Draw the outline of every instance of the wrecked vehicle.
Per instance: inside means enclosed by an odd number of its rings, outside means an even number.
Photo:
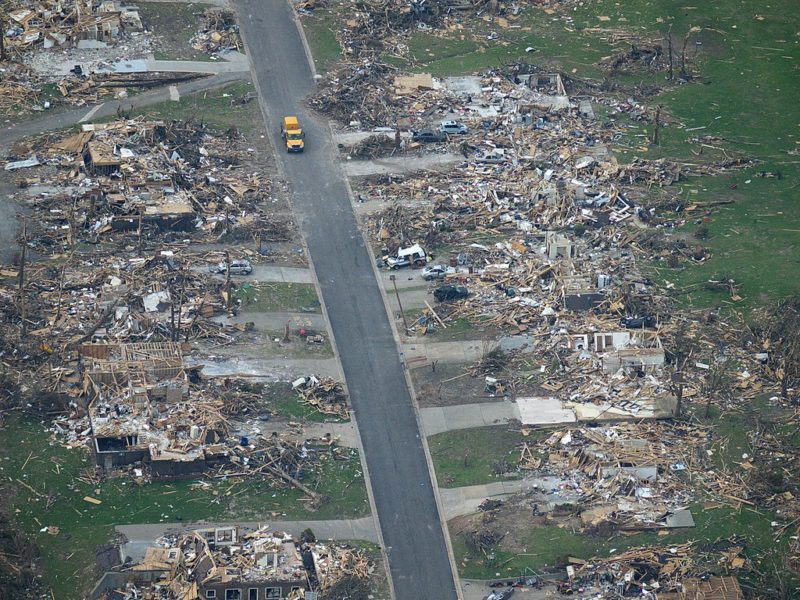
[[[475,161],[479,163],[494,164],[500,164],[504,163],[508,160],[505,155],[505,151],[501,149],[493,149],[495,150],[479,153]]]
[[[418,244],[414,244],[413,246],[399,249],[396,255],[385,259],[385,264],[392,269],[396,270],[408,266],[424,266],[427,262],[427,255],[424,249]]]
[[[450,120],[441,122],[439,129],[442,133],[451,134],[468,134],[468,127],[462,123],[455,121]]]
[[[447,135],[441,131],[436,131],[429,129],[412,132],[412,142],[430,143],[443,142],[447,140]]]
[[[253,269],[252,264],[247,260],[235,260],[230,262],[230,271],[232,275],[248,275],[252,273]],[[209,267],[209,272],[217,274],[224,274],[227,270],[227,263],[223,261]]]
[[[636,317],[624,317],[620,319],[620,324],[627,329],[632,329],[657,328],[657,320],[655,316],[649,315],[648,316]]]
[[[469,290],[463,286],[443,285],[434,290],[434,297],[439,302],[444,302],[463,299],[467,298],[469,295]]]

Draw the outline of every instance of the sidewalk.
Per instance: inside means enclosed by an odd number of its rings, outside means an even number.
[[[234,82],[249,79],[249,72],[231,72],[198,79],[187,82],[142,93],[129,98],[109,101],[98,105],[48,114],[40,118],[0,128],[0,144],[9,145],[16,140],[42,132],[68,127],[83,122],[115,115],[119,106],[123,105],[125,109],[145,107],[169,101],[171,96],[169,87],[175,87],[180,95],[189,95],[222,87]]]
[[[199,528],[237,526],[245,530],[254,530],[266,525],[276,531],[282,531],[297,537],[306,529],[310,528],[319,540],[362,540],[378,543],[378,537],[374,519],[370,516],[352,520],[284,521],[217,523],[208,522],[192,523],[170,523],[123,525],[117,525],[114,531],[125,536],[127,541],[121,547],[121,555],[130,557],[135,561],[143,560],[146,548],[158,538],[166,534],[179,534]]]

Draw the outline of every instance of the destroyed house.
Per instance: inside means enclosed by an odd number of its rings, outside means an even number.
[[[705,580],[696,578],[685,579],[682,583],[683,590],[678,592],[660,593],[656,595],[656,600],[744,600],[744,594],[735,576],[712,576]]]
[[[135,344],[85,344],[81,350],[86,363],[84,384],[89,394],[88,411],[96,463],[106,469],[142,462],[149,466],[154,477],[165,478],[178,478],[202,472],[209,464],[225,458],[228,452],[219,444],[226,432],[223,422],[212,414],[207,414],[198,404],[200,399],[190,399],[188,379],[184,369],[181,347],[176,343],[139,343]]]
[[[175,545],[167,548],[155,547],[148,548],[142,561],[118,571],[107,573],[93,591],[91,599],[111,600],[121,589],[136,590],[136,597],[148,597],[147,593],[157,593],[159,598],[187,600],[279,600],[290,596],[301,597],[310,586],[306,566],[297,544],[289,535],[279,532],[270,532],[264,528],[241,536],[238,528],[224,528],[230,541],[226,543],[215,542],[214,530],[199,530],[184,535],[176,541]]]
[[[584,312],[590,310],[603,302],[606,298],[605,294],[593,286],[589,278],[581,275],[570,275],[561,277],[562,289],[562,300],[564,308],[576,312]]]
[[[665,352],[657,332],[643,331],[630,332],[628,342],[611,348],[604,348],[606,351],[602,358],[604,373],[614,373],[620,370],[642,372],[647,373],[657,371],[665,364]],[[622,340],[622,335],[617,338]]]
[[[122,163],[120,157],[115,153],[115,149],[112,144],[98,140],[92,140],[87,143],[83,155],[84,163],[88,172],[97,175],[109,175],[119,172]]]
[[[536,73],[538,74],[521,74],[516,76],[514,82],[525,86],[529,91],[518,103],[518,112],[523,114],[532,112],[536,110],[557,112],[563,110],[568,110],[572,105],[559,73],[549,74]]]
[[[121,7],[118,2],[105,1],[96,6],[92,0],[74,0],[73,2],[41,3],[34,10],[22,8],[9,13],[11,27],[7,33],[9,44],[13,46],[25,46],[40,42],[46,47],[61,46],[67,44],[77,45],[82,41],[87,40],[106,44],[113,43],[125,30],[138,32],[144,30],[138,11],[135,7]]]
[[[188,195],[185,191],[179,191],[169,194],[160,189],[152,190],[145,188],[135,192],[129,192],[128,196],[134,200],[129,202],[125,196],[121,197],[125,200],[121,208],[125,214],[114,216],[111,224],[113,231],[129,231],[138,229],[140,221],[145,225],[156,227],[161,230],[168,230],[189,232],[194,230],[196,218],[194,209]]]

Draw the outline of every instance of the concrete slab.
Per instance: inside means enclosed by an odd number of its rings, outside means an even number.
[[[252,322],[257,330],[282,331],[288,322],[291,329],[303,328],[324,331],[326,327],[326,321],[323,315],[319,313],[270,312],[260,313],[253,312],[251,313],[240,313],[233,317],[222,315],[211,318],[215,322],[225,324],[241,324]]]
[[[340,369],[336,358],[316,359],[272,359],[244,358],[237,356],[226,356],[220,355],[216,357],[203,357],[202,359],[192,356],[186,358],[186,364],[192,366],[203,365],[203,375],[211,377],[228,377],[243,376],[251,378],[255,381],[290,381],[310,373],[341,379]]]
[[[228,59],[216,62],[198,61],[177,61],[146,59],[139,59],[125,60],[112,63],[106,67],[95,69],[99,73],[134,73],[157,72],[192,73],[220,74],[224,73],[245,72],[249,70],[249,62],[243,56],[232,56]]]
[[[565,423],[572,423],[577,420],[574,411],[563,407],[561,400],[554,398],[531,397],[529,398],[517,398],[517,402],[519,409],[519,417],[521,422],[526,425],[560,424]]]
[[[487,352],[492,350],[496,343],[492,341],[478,340],[470,340],[443,342],[427,342],[424,337],[422,340],[400,345],[401,349],[408,363],[412,366],[426,364],[436,360],[445,363],[472,363],[478,361]]]
[[[380,278],[384,285],[384,289],[389,293],[393,294],[394,287],[390,277],[394,274],[395,280],[398,290],[402,290],[410,288],[417,288],[424,287],[427,291],[427,287],[435,285],[426,281],[422,278],[421,269],[415,269],[406,268],[397,270],[380,270]]]
[[[427,288],[422,289],[408,289],[400,292],[400,300],[404,310],[425,308],[425,300],[432,304],[433,297],[429,292]],[[390,308],[392,312],[397,314],[399,319],[399,306],[395,293],[387,293],[387,297]]]
[[[368,131],[346,132],[334,132],[333,137],[334,141],[338,144],[351,145],[359,142],[372,136],[379,135],[385,135],[394,138],[394,130],[387,131]],[[409,132],[401,131],[400,135],[402,139],[410,139],[412,134]]]
[[[668,516],[666,519],[666,526],[669,528],[679,528],[694,527],[695,523],[692,512],[688,509],[677,510],[674,514]]]
[[[506,352],[516,351],[525,354],[534,352],[535,348],[533,336],[527,335],[502,336],[499,341],[499,347]]]
[[[496,425],[506,423],[510,420],[520,418],[517,405],[508,399],[498,402],[467,404],[455,406],[437,407],[426,407],[420,409],[420,419],[423,433],[428,436],[447,431],[466,429]]]
[[[480,504],[487,498],[500,498],[519,493],[534,490],[551,490],[558,486],[560,479],[555,477],[543,477],[501,481],[486,484],[456,488],[439,488],[439,495],[441,499],[443,513],[446,521],[459,516],[476,512]]]
[[[338,438],[338,445],[353,448],[359,448],[357,427],[354,422],[334,423],[304,423],[297,427],[289,427],[286,419],[265,422],[254,420],[247,421],[244,425],[231,432],[233,437],[252,437],[256,434],[268,435],[276,432],[289,439],[301,442],[310,439],[324,438],[328,434],[334,438]]]

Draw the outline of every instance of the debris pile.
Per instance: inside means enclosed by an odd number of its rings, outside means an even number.
[[[147,597],[168,589],[169,597],[191,600],[221,596],[223,590],[237,588],[264,589],[267,597],[300,600],[306,592],[330,590],[339,586],[368,585],[375,566],[362,551],[347,545],[312,541],[298,542],[285,532],[273,531],[266,526],[254,531],[244,532],[238,527],[220,527],[196,530],[179,536],[168,535],[158,539],[155,546],[147,547],[143,561],[117,566],[100,581],[102,599],[120,598],[127,599]],[[119,588],[119,578],[111,576],[118,573],[127,575],[128,581]]]
[[[232,11],[213,8],[205,10],[204,15],[206,23],[204,28],[193,37],[190,43],[195,50],[200,50],[212,56],[220,56],[228,52],[242,50],[242,43],[239,33],[239,29],[235,15]]]
[[[402,151],[393,139],[387,135],[371,135],[350,146],[342,147],[342,152],[354,159],[366,160],[370,160],[386,156],[392,156]]]
[[[615,425],[601,428],[584,427],[555,432],[541,444],[522,443],[519,467],[537,477],[558,477],[558,483],[550,485],[561,490],[560,503],[569,498],[581,506],[580,519],[583,527],[594,528],[603,525],[607,530],[610,525],[621,531],[682,527],[694,525],[687,506],[692,500],[683,477],[686,471],[703,464],[699,449],[710,440],[708,432],[702,428],[672,423],[639,423]],[[537,506],[543,511],[546,502]]]
[[[347,404],[347,396],[341,383],[329,377],[318,378],[313,375],[298,379],[292,383],[292,388],[296,390],[305,403],[324,414],[334,416],[345,419],[349,417],[349,410]]]
[[[25,174],[17,182],[24,190],[17,196],[31,206],[37,216],[36,227],[30,231],[29,244],[41,252],[65,251],[79,242],[97,243],[113,237],[139,246],[154,240],[180,240],[190,236],[211,241],[240,240],[287,241],[292,230],[286,218],[267,215],[262,205],[270,199],[271,182],[259,173],[246,171],[240,167],[251,158],[250,150],[242,148],[231,137],[213,134],[200,122],[156,122],[139,119],[83,126],[82,132],[56,134],[41,137],[24,150],[25,160],[7,162],[6,170],[16,169]]]
[[[4,33],[6,47],[18,52],[33,48],[74,47],[81,48],[101,48],[113,43],[124,33],[140,32],[144,30],[140,16],[136,7],[122,5],[122,3],[108,0],[98,3],[93,0],[67,0],[63,2],[32,2],[25,0],[18,3],[18,7],[9,11]]]
[[[43,110],[62,104],[80,106],[98,102],[103,96],[126,97],[129,90],[140,90],[197,76],[185,74],[130,72],[130,65],[120,69],[118,64],[120,52],[129,60],[144,57],[149,49],[149,37],[144,31],[137,8],[112,1],[68,0],[64,2],[32,2],[21,0],[12,7],[4,24],[4,48],[7,59],[0,65],[3,75],[0,85],[0,114],[10,115]]]

